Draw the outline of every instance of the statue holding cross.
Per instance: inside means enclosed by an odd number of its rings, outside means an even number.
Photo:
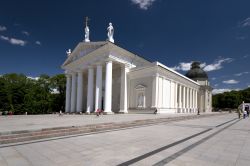
[[[91,20],[87,17],[85,17],[85,42],[90,42],[89,37],[90,31],[88,25],[88,21]]]

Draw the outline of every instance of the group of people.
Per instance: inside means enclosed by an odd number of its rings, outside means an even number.
[[[100,109],[97,109],[96,113],[95,111],[96,115],[97,116],[98,116],[104,113],[104,110]]]
[[[244,118],[249,117],[249,113],[250,113],[248,109],[242,109],[244,110],[238,109],[238,116],[240,120],[241,117],[243,113],[243,119],[246,119]]]

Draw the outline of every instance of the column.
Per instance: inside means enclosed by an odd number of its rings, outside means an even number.
[[[190,89],[190,114],[192,112],[193,108],[193,89]]]
[[[189,113],[191,112],[192,104],[191,106],[192,102],[192,90],[193,89],[189,88]]]
[[[87,104],[86,113],[90,113],[93,112],[93,101],[94,95],[93,97],[94,93],[94,69],[91,67],[89,67],[88,70],[88,83],[87,98]]]
[[[77,83],[77,112],[82,112],[83,110],[83,72],[81,71],[78,72]]]
[[[198,97],[197,90],[195,90],[195,108],[197,112],[198,110]]]
[[[174,103],[175,101],[174,106],[175,110],[176,108],[176,113],[177,111],[177,98],[178,94],[176,93],[178,93],[177,88],[178,90],[178,85],[175,81],[175,98]]]
[[[182,108],[183,111],[181,112],[185,113],[186,109],[186,87],[183,86],[183,110]]]
[[[195,112],[195,90],[193,88],[192,99],[192,104],[193,112]]]
[[[95,96],[95,111],[98,111],[96,110],[101,109],[102,99],[102,66],[100,63],[97,67],[96,72],[96,89],[95,93],[96,91]]]
[[[153,75],[152,88],[152,108],[157,108],[158,106],[158,93],[159,79],[158,75],[154,76]]]
[[[70,109],[70,104],[71,100],[70,102],[71,98],[71,77],[68,73],[66,76],[67,77],[66,90],[66,101],[65,112],[68,113],[69,113],[71,108]]]
[[[122,66],[121,69],[121,82],[120,97],[120,112],[126,113],[128,112],[127,109],[127,73],[129,69],[124,66]]]
[[[180,112],[179,110],[180,114],[181,113],[182,103],[182,87],[183,86],[179,85],[179,103],[178,104]]]
[[[187,98],[186,96],[187,100],[187,104],[186,102],[187,106],[186,113],[190,112],[189,111],[190,105],[189,104],[190,98],[189,93],[190,95],[190,88],[187,88]]]
[[[191,109],[191,88],[189,88],[189,100],[188,98],[189,102],[188,106],[189,110],[188,108],[189,112],[188,110],[189,113]]]
[[[107,63],[106,61],[106,73],[105,88],[105,110],[103,110],[107,113],[112,113],[111,107],[112,105],[112,61],[108,61]]]
[[[73,113],[71,112],[76,112],[76,98],[77,96],[76,97],[77,93],[77,86],[76,88],[77,84],[77,79],[76,81],[77,77],[76,73],[72,73],[72,82],[71,97],[71,111],[69,112]]]

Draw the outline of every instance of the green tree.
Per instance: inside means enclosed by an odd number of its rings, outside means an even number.
[[[52,93],[51,96],[51,109],[54,111],[59,112],[61,109],[61,111],[65,111],[65,104],[66,86],[66,78],[64,74],[59,74],[50,78],[51,87],[50,88],[57,92],[56,93]]]
[[[21,113],[24,109],[24,97],[27,90],[28,82],[27,83],[27,78],[25,75],[21,74],[10,73],[12,74],[7,74],[2,76],[1,79],[1,83],[0,94],[3,99],[1,99],[1,107],[0,109],[4,111],[10,111],[14,113]]]

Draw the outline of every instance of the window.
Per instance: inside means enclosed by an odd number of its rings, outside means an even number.
[[[145,97],[145,93],[146,87],[143,85],[140,84],[135,87],[136,93],[136,107],[139,108],[145,108],[146,104],[145,101],[146,101]]]

